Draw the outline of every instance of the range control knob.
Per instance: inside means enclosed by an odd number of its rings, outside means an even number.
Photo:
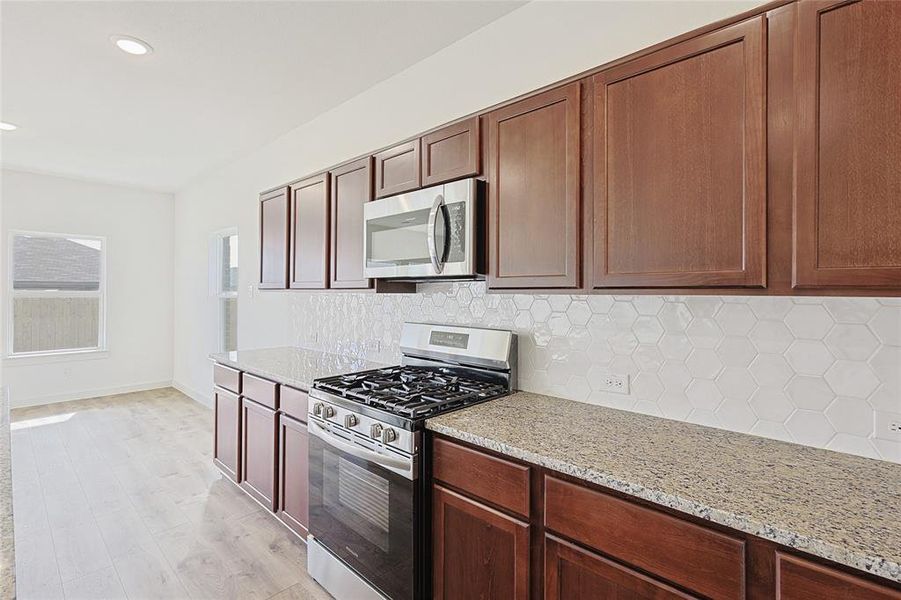
[[[383,429],[381,425],[377,423],[371,425],[370,430],[370,437],[374,439],[379,439],[382,435],[382,431]]]
[[[313,414],[316,416],[321,416],[322,414],[323,404],[320,402],[318,402],[314,404],[313,409]]]
[[[345,415],[344,426],[350,429],[358,424],[358,419],[356,415],[352,414]]]
[[[325,405],[322,409],[322,416],[323,418],[328,419],[334,416],[335,414],[335,410],[332,406]]]
[[[382,435],[382,439],[384,443],[389,443],[394,441],[398,438],[395,430],[389,427],[384,430]]]

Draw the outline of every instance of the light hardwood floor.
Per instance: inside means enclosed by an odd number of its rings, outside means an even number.
[[[12,411],[12,467],[18,594],[20,600],[125,598],[136,600],[161,598],[264,599],[290,600],[331,597],[306,575],[306,547],[274,518],[219,473],[211,463],[212,411],[169,388],[16,410]]]

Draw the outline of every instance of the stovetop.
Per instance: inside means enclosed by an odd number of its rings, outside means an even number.
[[[504,395],[508,392],[507,387],[501,383],[480,380],[458,374],[452,368],[434,367],[398,366],[324,378],[315,380],[313,387],[348,400],[412,420],[423,419]]]

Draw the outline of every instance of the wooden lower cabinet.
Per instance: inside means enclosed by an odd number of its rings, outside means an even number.
[[[277,479],[276,475],[277,465],[275,448],[277,437],[277,412],[246,398],[241,398],[242,433],[241,437],[242,473],[241,486],[254,498],[271,510],[275,511],[276,489]]]
[[[739,531],[725,530],[647,503],[626,499],[603,487],[576,481],[547,469],[435,435],[430,442],[435,459],[432,482],[433,516],[432,533],[433,597],[441,599],[485,599],[608,600],[733,599],[762,600],[901,600],[901,585],[815,559],[802,558],[789,549]],[[517,465],[528,468],[531,476],[523,481],[510,468]],[[522,511],[511,500],[524,492],[529,503]],[[496,468],[503,463],[507,476]],[[503,481],[491,485],[485,481]]]
[[[433,598],[449,600],[465,600],[476,598],[487,600],[525,600],[529,598],[530,528],[528,524],[436,484],[433,488]]]
[[[612,599],[655,600],[686,599],[694,597],[603,557],[550,535],[546,534],[544,543],[545,569],[544,596],[545,600],[591,600],[599,598]]]
[[[825,599],[860,600],[901,600],[901,591],[885,588],[858,577],[781,552],[777,552],[776,561],[776,597],[780,600],[821,600]]]
[[[213,460],[215,465],[228,477],[236,482],[240,482],[240,431],[241,415],[240,400],[238,396],[226,390],[216,387],[213,394],[214,404],[214,441]]]
[[[289,528],[303,538],[307,538],[309,519],[308,479],[309,465],[307,424],[282,414],[279,418],[278,489],[277,515]]]

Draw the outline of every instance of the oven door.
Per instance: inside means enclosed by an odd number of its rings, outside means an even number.
[[[477,182],[472,178],[369,202],[364,205],[364,271],[367,278],[404,278],[467,277],[475,275],[474,243],[475,209]]]
[[[417,501],[416,466],[412,458],[397,457],[379,454],[374,450],[355,443],[355,434],[311,420],[309,427],[309,469],[310,533],[320,543],[355,571],[371,585],[390,598],[410,598],[414,597],[415,581],[416,528],[414,509]]]

